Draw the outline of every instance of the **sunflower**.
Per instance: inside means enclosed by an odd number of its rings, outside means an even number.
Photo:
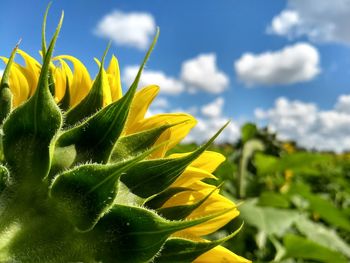
[[[165,238],[149,259],[159,262],[250,262],[220,245],[235,235],[237,231],[224,239],[213,241],[205,240],[206,236],[215,232],[240,214],[237,207],[232,201],[221,195],[220,188],[202,181],[207,178],[216,179],[212,172],[226,159],[223,155],[206,149],[218,134],[202,148],[191,153],[168,154],[190,131],[196,124],[195,117],[185,113],[167,113],[146,117],[146,112],[158,93],[160,88],[156,85],[146,86],[130,95],[130,90],[135,89],[143,67],[143,63],[132,87],[123,96],[118,59],[113,54],[108,65],[105,69],[105,59],[108,48],[100,61],[96,60],[99,67],[99,72],[93,81],[85,65],[78,59],[69,55],[60,55],[50,58],[58,30],[48,49],[44,39],[41,53],[44,59],[43,65],[24,51],[16,48],[10,58],[0,57],[7,65],[1,84],[2,89],[8,86],[12,94],[12,108],[3,125],[6,138],[12,124],[13,116],[31,102],[34,96],[39,96],[46,73],[47,86],[54,102],[60,108],[56,111],[63,115],[62,129],[51,136],[49,146],[57,148],[48,154],[53,158],[47,173],[50,197],[53,196],[58,209],[67,210],[65,205],[59,204],[74,195],[77,190],[65,189],[70,185],[63,180],[77,175],[83,169],[90,169],[95,163],[103,165],[126,163],[131,159],[142,155],[141,168],[152,169],[157,165],[167,168],[158,172],[169,176],[168,181],[159,188],[153,186],[157,181],[147,183],[141,171],[130,167],[139,165],[141,158],[131,164],[118,178],[118,192],[111,197],[112,201],[99,212],[99,217],[92,223],[83,216],[78,216],[80,205],[71,213],[69,209],[65,216],[74,218],[67,220],[79,229],[105,229],[99,225],[106,222],[110,211],[127,208],[136,213],[143,213],[155,220],[168,220],[165,222],[197,222],[170,232],[169,237]],[[123,123],[114,142],[107,142],[109,155],[99,154],[95,147],[101,147],[102,143],[86,150],[89,142],[72,139],[79,132],[90,125],[98,114],[120,104],[125,105],[118,108],[125,116],[118,120]],[[4,170],[11,178],[11,172],[15,173],[17,167],[5,147],[12,147],[5,139],[3,153]],[[11,259],[21,259],[23,255],[16,250],[22,244],[17,240],[23,240],[15,235],[15,249],[10,241],[8,245],[3,245]],[[71,144],[75,146],[73,158],[69,162],[61,161],[69,156]],[[15,53],[23,58],[23,65],[13,61]],[[12,178],[4,185],[11,189],[21,184],[11,183]],[[108,262],[112,257],[98,256],[100,260]],[[132,175],[135,169],[138,174],[128,177],[128,173]],[[105,183],[104,179],[94,189]],[[124,259],[133,255],[122,255]],[[39,250],[34,253],[46,253]],[[28,187],[21,187],[27,192]],[[149,235],[146,228],[144,235]],[[0,260],[2,248],[0,243]],[[68,196],[60,196],[61,192]],[[5,216],[0,212],[0,218]],[[107,254],[112,252],[102,250]],[[0,230],[0,237],[4,235]]]

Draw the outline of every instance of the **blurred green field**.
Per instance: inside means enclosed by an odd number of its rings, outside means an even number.
[[[227,159],[218,169],[215,173],[219,180],[210,182],[218,186],[223,181],[222,193],[238,204],[241,215],[218,232],[215,237],[219,238],[232,232],[244,221],[244,227],[238,235],[230,241],[225,246],[238,254],[257,262],[274,262],[293,263],[310,262],[343,263],[350,262],[350,153],[337,154],[329,152],[321,152],[306,150],[298,147],[292,142],[285,142],[277,140],[275,134],[270,133],[265,129],[258,130],[254,124],[247,124],[242,128],[240,140],[235,144],[216,145],[211,148],[225,155]],[[173,152],[184,152],[197,148],[195,144],[179,145]]]

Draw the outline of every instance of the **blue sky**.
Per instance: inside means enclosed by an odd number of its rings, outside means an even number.
[[[159,40],[146,69],[143,84],[159,84],[164,87],[156,106],[151,109],[152,113],[180,110],[192,112],[199,120],[199,126],[192,134],[192,139],[203,140],[228,119],[233,119],[232,123],[221,139],[231,141],[237,138],[240,125],[245,121],[253,121],[277,131],[282,138],[292,139],[309,148],[344,150],[350,147],[350,32],[347,28],[350,21],[350,0],[287,0],[283,1],[269,0],[167,0],[121,0],[117,1],[77,0],[53,1],[48,20],[48,35],[53,32],[61,11],[65,11],[64,24],[55,50],[56,54],[71,54],[82,60],[93,76],[98,71],[92,57],[101,57],[109,39],[114,39],[110,54],[114,53],[118,57],[124,84],[127,85],[145,53],[145,48],[154,34],[156,25],[160,27],[161,32]],[[24,0],[2,1],[2,14],[0,18],[0,43],[1,55],[8,56],[15,43],[22,37],[21,48],[39,59],[42,16],[49,1],[38,1],[34,4]]]

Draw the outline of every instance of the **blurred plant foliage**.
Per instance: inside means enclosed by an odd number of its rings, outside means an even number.
[[[240,204],[241,218],[246,225],[236,238],[227,243],[227,247],[237,253],[256,262],[304,263],[308,262],[342,263],[350,262],[350,153],[337,154],[330,152],[320,152],[307,150],[296,146],[295,142],[284,142],[277,139],[276,134],[270,132],[266,129],[258,129],[253,123],[248,123],[241,128],[241,137],[235,145],[226,144],[213,146],[218,151],[224,154],[227,158],[226,162],[215,172],[220,180],[211,182],[217,186],[224,181],[222,190],[225,195]],[[216,236],[224,236],[241,223],[237,220],[219,231]],[[180,145],[175,151],[179,152],[193,150],[196,144]]]

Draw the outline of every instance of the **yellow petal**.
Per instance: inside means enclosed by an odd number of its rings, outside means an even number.
[[[112,81],[111,83],[110,81],[111,77],[113,80],[113,76],[112,76],[105,71],[105,69],[102,69],[101,77],[102,77],[103,96],[103,106],[107,106],[108,105],[114,101],[112,98],[112,91],[111,84],[113,85]],[[94,58],[95,61],[98,66],[101,67],[101,62],[96,58]],[[118,73],[119,75],[119,70]]]
[[[236,205],[231,201],[223,196],[218,193],[220,192],[214,192],[203,204],[192,212],[186,219],[192,219],[205,216],[214,214],[224,210],[233,209],[220,216],[201,224],[187,229],[182,231],[177,232],[177,235],[184,236],[194,236],[198,237],[207,235],[212,233],[216,231],[225,225],[233,219],[239,215],[239,211],[236,209]],[[188,187],[195,189],[199,192],[202,187],[203,190],[205,186],[200,185],[207,185],[201,181],[196,183],[200,187],[192,185]],[[208,192],[209,189],[205,189],[206,193],[202,192],[205,196]]]
[[[166,201],[162,207],[162,208],[166,208],[175,206],[186,205],[191,205],[201,200],[206,196],[204,193],[195,191],[183,191],[185,192],[181,192],[173,196],[168,200]]]
[[[14,67],[11,69],[10,82],[10,87],[13,94],[13,106],[16,107],[20,105],[22,103],[27,100],[30,95],[30,87],[28,81],[21,71],[18,68]]]
[[[208,199],[200,206],[191,213],[186,219],[193,219],[214,214],[228,209],[233,209],[220,216],[194,227],[189,228],[185,230],[177,232],[174,236],[178,236],[192,239],[207,235],[212,233],[216,231],[226,224],[239,215],[239,211],[236,209],[236,205],[231,201],[223,196],[219,194],[219,190],[213,192]],[[169,207],[183,205],[190,205],[195,203],[201,200],[208,195],[211,191],[215,189],[215,186],[210,185],[200,181],[193,184],[187,187],[195,191],[188,191],[179,193],[170,198],[162,207]]]
[[[66,85],[65,74],[63,73],[61,68],[55,67],[54,71],[53,69],[52,72],[54,77],[55,91],[55,100],[57,104],[64,96],[66,89]]]
[[[125,125],[124,132],[126,135],[134,133],[138,131],[139,131],[137,124],[142,120],[143,120],[146,113],[150,105],[159,92],[159,87],[154,85],[152,85],[144,88],[137,92],[136,93],[132,102],[129,113],[127,121]]]
[[[55,84],[55,101],[57,102],[61,101],[64,96],[65,92],[66,94],[67,82],[67,77],[65,69],[64,69],[62,64],[65,63],[67,68],[68,66],[65,61],[61,59],[60,62],[61,65],[57,67],[52,67],[52,73],[54,78]]]
[[[62,55],[54,58],[53,59],[53,60],[57,60],[62,59],[72,62],[74,69],[73,77],[72,81],[70,85],[70,106],[72,107],[79,103],[88,93],[91,87],[92,82],[89,74],[86,68],[81,61],[80,61],[76,58],[72,56],[66,55]]]
[[[194,167],[202,169],[210,173],[214,172],[221,163],[225,161],[226,157],[221,154],[216,152],[210,151],[206,151],[198,157],[195,161],[191,163],[191,166]],[[190,153],[177,153],[169,156],[170,157],[181,157],[186,155]]]
[[[122,96],[122,89],[120,75],[119,64],[117,58],[113,55],[110,61],[110,63],[106,71],[108,78],[110,89],[112,100],[113,101],[119,100]]]
[[[214,219],[208,221],[197,226],[189,228],[185,230],[180,231],[176,233],[176,236],[185,237],[193,237],[191,236],[202,237],[211,234],[215,232],[219,229],[224,226],[228,223],[233,219],[239,215],[239,214],[238,210],[234,210],[230,212],[229,212],[225,215],[220,216]]]
[[[196,258],[193,262],[194,263],[244,263],[251,263],[251,261],[244,258],[235,254],[229,250],[222,246],[218,246],[214,248]]]
[[[143,120],[139,122],[134,125],[134,131],[137,132],[161,126],[167,124],[178,124],[166,130],[158,139],[154,145],[158,145],[164,143],[158,150],[151,154],[151,158],[158,158],[163,157],[168,150],[172,148],[180,142],[189,132],[196,124],[196,120],[190,115],[182,113],[176,113],[172,114],[159,114]]]
[[[23,58],[25,63],[25,67],[21,67],[22,72],[25,76],[29,84],[30,92],[30,96],[33,95],[37,86],[38,81],[40,73],[41,67],[40,63],[32,57],[25,52],[21,50],[17,50],[18,54]]]
[[[198,181],[200,181],[206,178],[209,178],[216,179],[216,177],[210,173],[206,171],[195,167],[190,166],[186,168],[186,169],[177,179],[172,185],[172,187],[187,187],[192,184]]]
[[[10,71],[9,82],[11,91],[13,95],[13,106],[16,107],[29,98],[30,94],[30,91],[28,81],[23,73],[19,64],[15,63],[13,63],[13,64]],[[8,63],[8,59],[4,57],[0,57],[1,60],[6,64]]]
[[[103,107],[104,107],[112,103],[111,88],[110,89],[109,79],[105,70],[103,68],[102,70],[101,76],[102,80],[103,98]]]
[[[161,144],[162,143],[167,142],[161,146],[149,156],[149,159],[153,159],[160,158],[164,157],[166,153],[169,148],[169,143],[172,137],[172,133],[170,129],[167,129],[166,131],[162,133],[162,134],[157,140],[154,145],[155,146],[157,146]]]
[[[72,82],[73,74],[67,63],[62,59],[59,59],[60,65],[60,67],[55,67],[53,73],[55,81],[55,98],[56,102],[60,102],[63,98],[66,92],[67,85],[69,89],[69,84]]]

